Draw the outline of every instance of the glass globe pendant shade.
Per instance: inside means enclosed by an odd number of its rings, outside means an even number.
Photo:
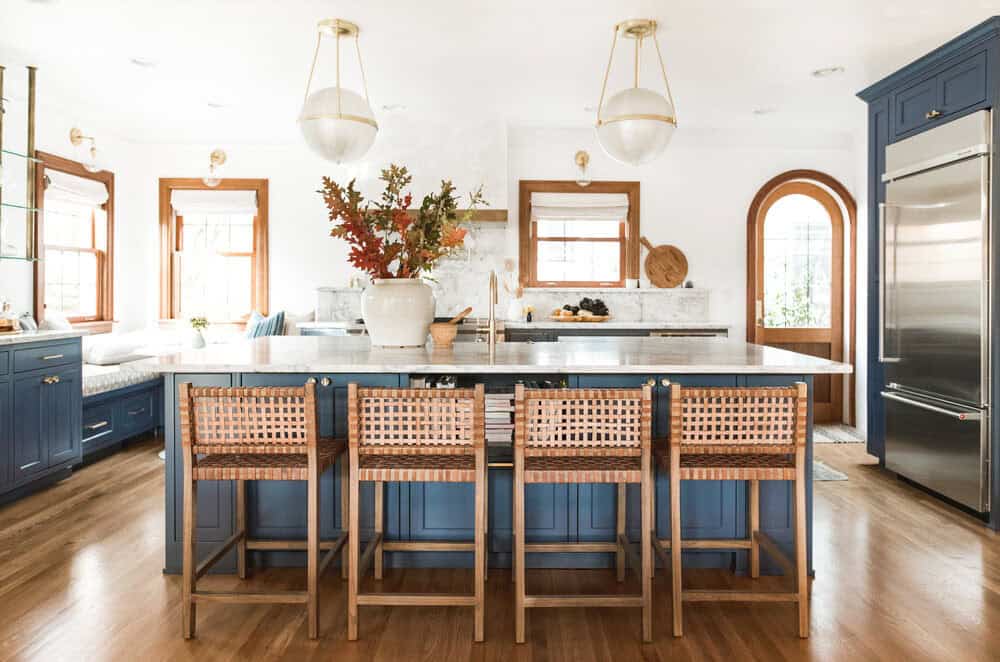
[[[352,91],[334,86],[318,90],[307,97],[299,118],[299,127],[306,142],[312,151],[323,158],[340,164],[359,160],[366,154],[373,144],[378,130],[371,107],[365,98]]]
[[[634,166],[648,163],[664,152],[676,128],[674,122],[665,118],[674,118],[674,109],[671,103],[661,95],[644,88],[635,87],[623,90],[609,98],[601,111],[601,120],[597,127],[598,142],[610,157],[620,162]]]

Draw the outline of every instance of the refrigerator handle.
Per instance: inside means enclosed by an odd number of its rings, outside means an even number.
[[[955,411],[917,400],[911,399],[895,393],[887,391],[881,391],[881,396],[886,399],[893,400],[901,403],[948,416],[961,421],[981,421],[981,415],[979,412]]]
[[[886,223],[885,217],[886,213],[886,203],[879,203],[878,207],[879,211],[879,248],[878,257],[879,279],[878,304],[878,359],[880,363],[898,363],[899,359],[895,357],[887,357],[885,353],[885,334],[886,318],[885,311],[886,303],[885,299],[886,285]]]

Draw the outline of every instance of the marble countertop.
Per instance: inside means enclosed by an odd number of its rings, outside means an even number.
[[[492,359],[485,343],[456,343],[451,349],[419,348],[408,349],[372,347],[367,337],[286,336],[261,338],[197,350],[190,350],[131,363],[128,368],[172,373],[435,373],[636,374],[846,374],[853,370],[850,365],[763,346],[721,338],[623,338],[575,341],[563,343],[499,343]]]
[[[14,345],[18,344],[66,339],[81,337],[88,334],[88,331],[76,330],[41,330],[37,331],[24,331],[20,333],[0,335],[0,346]]]
[[[603,328],[614,329],[662,329],[666,330],[677,329],[730,329],[731,325],[727,323],[698,321],[621,321],[611,320],[604,322],[561,322],[547,319],[532,322],[510,321],[504,323],[507,329],[572,329],[576,328],[587,329],[599,329]]]

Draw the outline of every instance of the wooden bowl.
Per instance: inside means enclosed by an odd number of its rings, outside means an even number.
[[[440,348],[450,348],[456,338],[458,329],[456,324],[445,323],[432,323],[430,327],[430,333],[435,347]]]

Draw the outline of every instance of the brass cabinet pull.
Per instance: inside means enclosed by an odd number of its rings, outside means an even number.
[[[99,422],[84,426],[88,430],[96,430],[105,427],[109,425],[109,421],[99,421]]]
[[[49,385],[56,384],[60,383],[61,380],[59,376],[49,376],[42,379],[43,384]]]
[[[325,387],[326,387],[330,386],[332,382],[330,378],[329,377],[325,377],[321,379],[320,384]]]
[[[651,387],[655,387],[656,385],[656,380],[653,378],[649,378],[645,383],[645,385]]]
[[[23,471],[36,465],[40,464],[41,461],[34,461],[24,465],[19,466],[19,470]]]
[[[64,354],[54,354],[56,355],[51,355],[43,356],[42,359],[44,361],[56,360],[59,359],[64,358]]]
[[[307,379],[305,383],[308,384],[315,384],[317,383],[317,379],[315,377],[311,377]]]
[[[942,112],[936,109],[932,109],[925,114],[925,119],[933,119],[941,116]]]
[[[669,387],[671,384],[670,380],[668,378],[665,378],[661,379],[661,386],[665,387]]]

